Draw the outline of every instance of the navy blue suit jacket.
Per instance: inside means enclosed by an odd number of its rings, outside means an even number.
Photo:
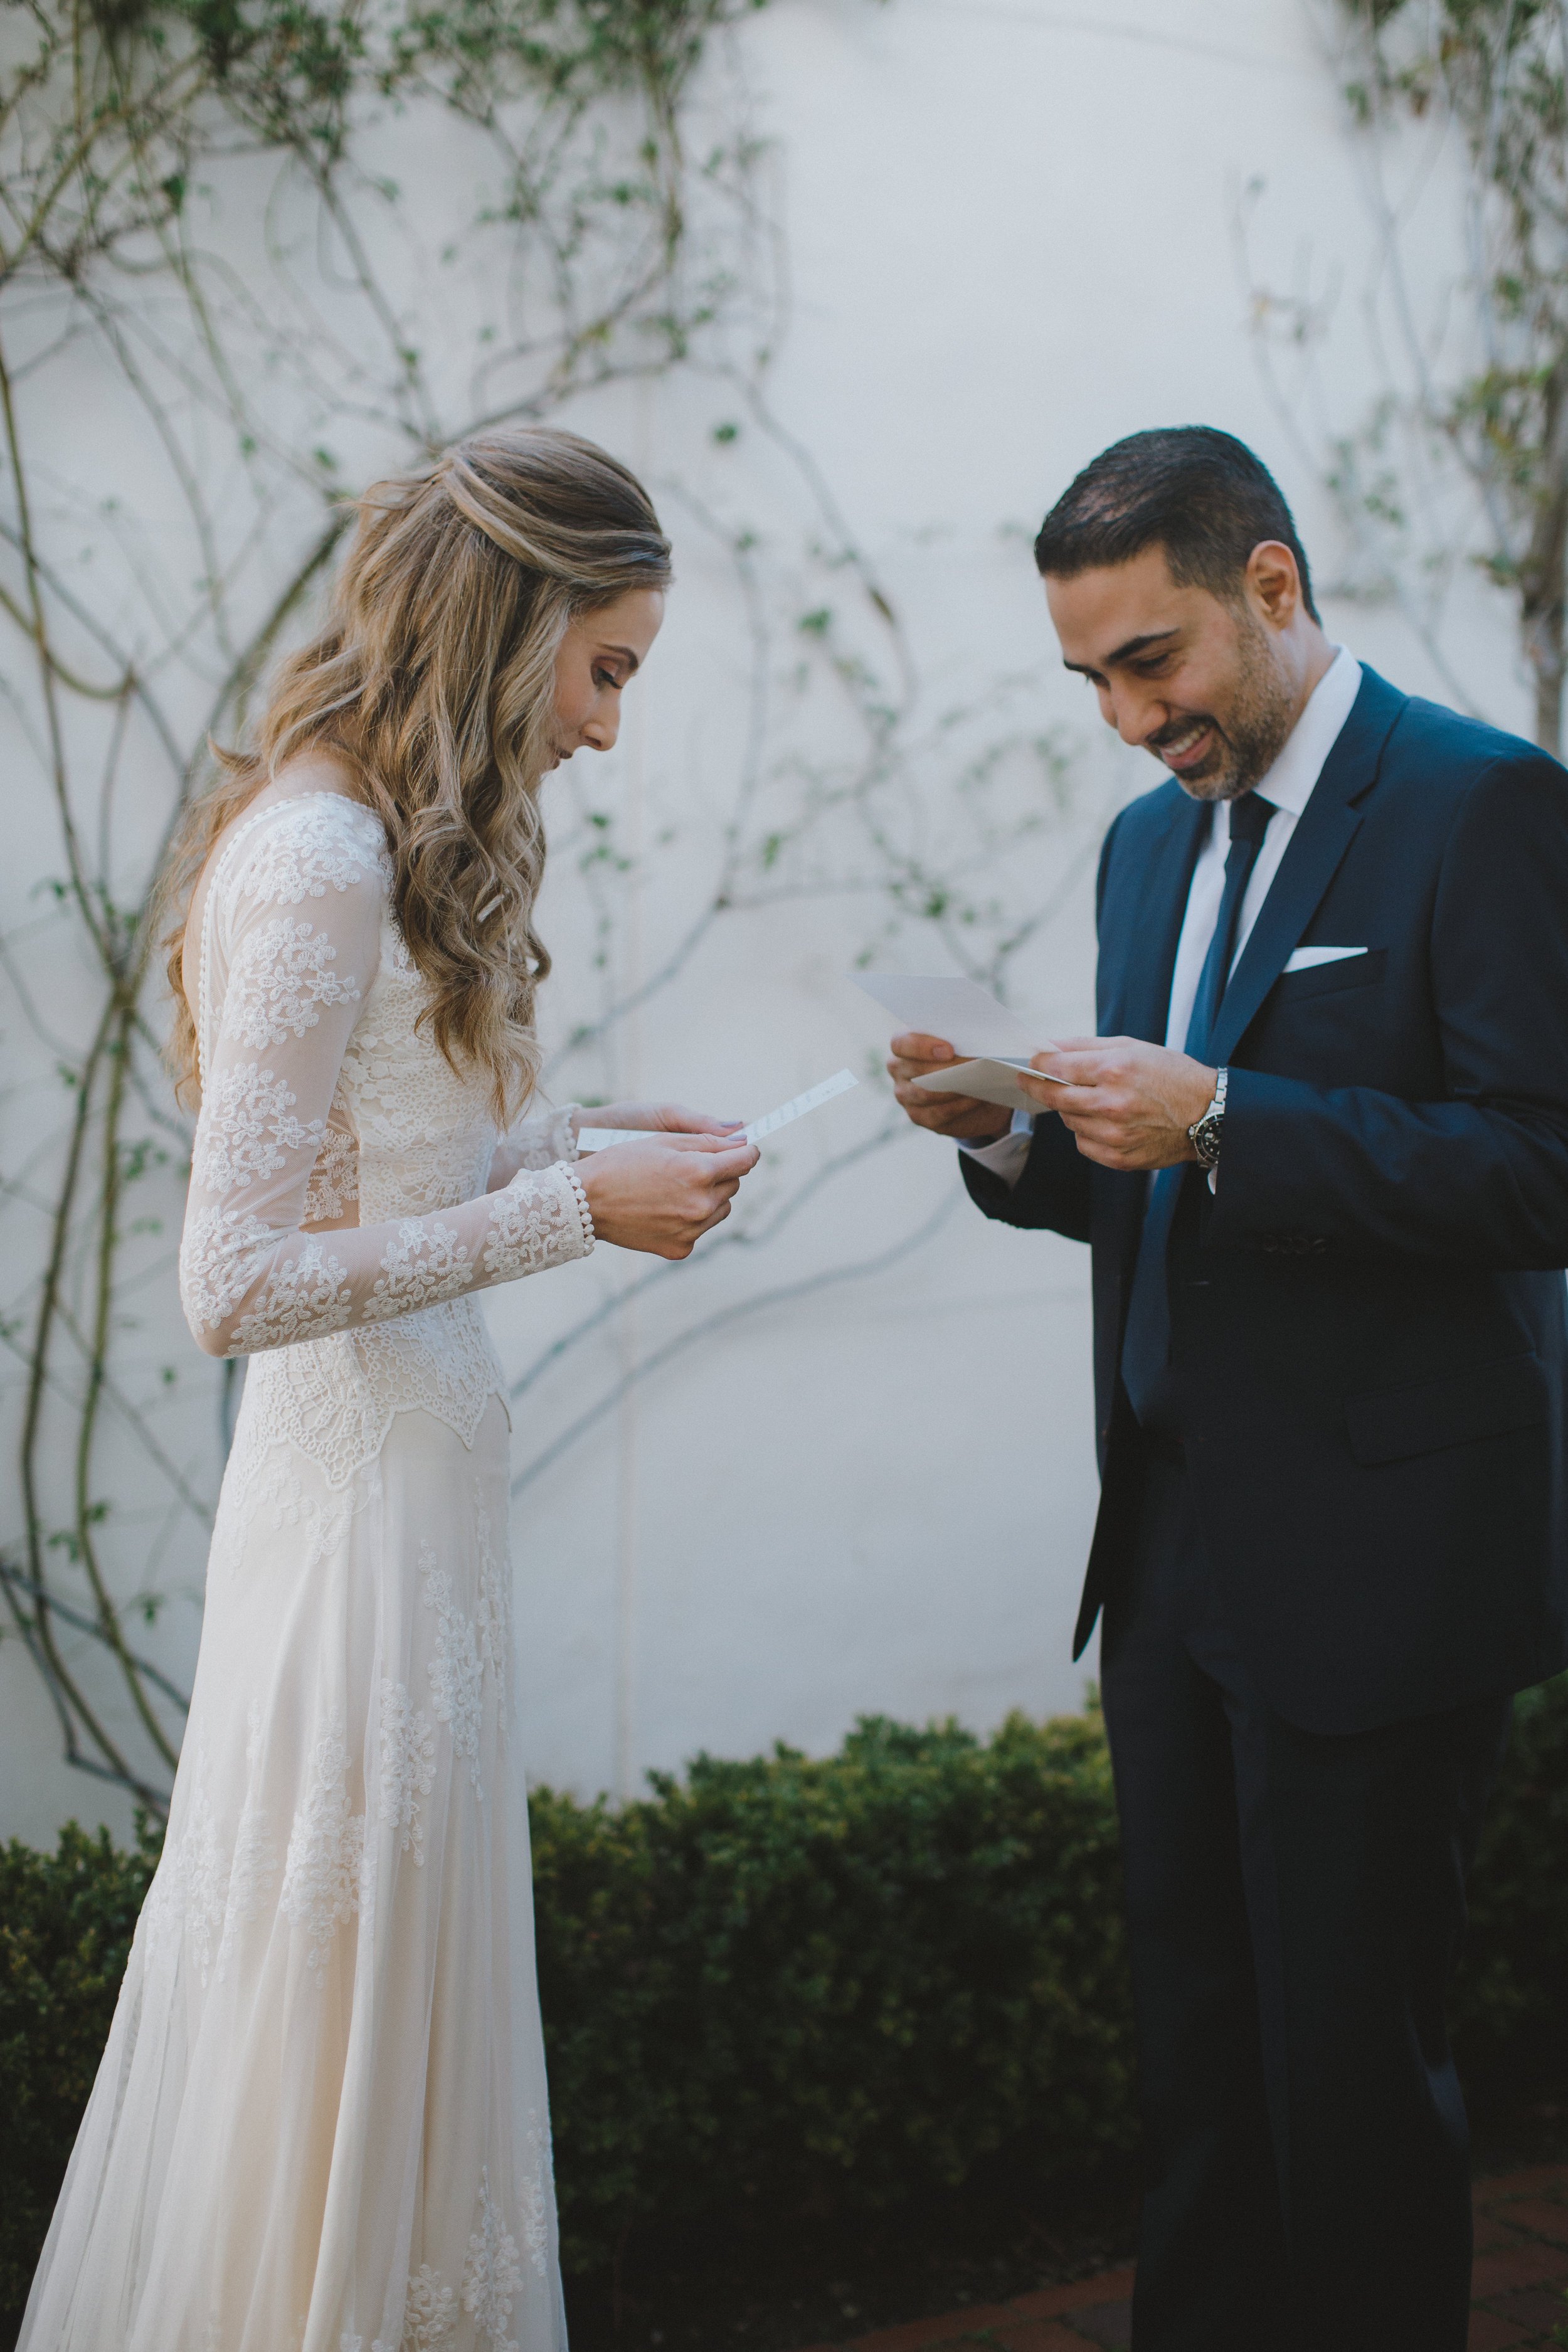
[[[1369,670],[1288,849],[1226,994],[1211,1058],[1231,1069],[1217,1192],[1188,1172],[1171,1244],[1172,1329],[1190,1475],[1226,1609],[1248,1666],[1270,1704],[1306,1729],[1349,1732],[1519,1689],[1568,1664],[1568,772],[1531,745],[1399,692]],[[1016,1189],[963,1156],[967,1185],[986,1214],[1089,1241],[1093,1254],[1096,1398],[1103,1492],[1077,1637],[1079,1652],[1130,1544],[1142,1460],[1117,1367],[1148,1179],[1088,1162],[1057,1118],[1043,1117]],[[1208,814],[1171,781],[1124,809],[1107,835],[1099,877],[1099,1031],[1163,1042],[1175,950]],[[1368,954],[1286,974],[1292,950],[1313,943],[1366,946]]]

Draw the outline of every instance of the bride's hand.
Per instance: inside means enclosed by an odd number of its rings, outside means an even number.
[[[579,1109],[574,1116],[578,1131],[584,1128],[641,1129],[675,1134],[724,1136],[744,1125],[743,1121],[717,1119],[678,1104],[633,1102]]]
[[[756,1145],[723,1139],[723,1131],[711,1122],[708,1131],[695,1133],[663,1132],[594,1152],[577,1163],[577,1172],[589,1205],[598,1239],[675,1260],[687,1258],[701,1234],[728,1216],[738,1184],[761,1158]],[[614,1115],[623,1124],[626,1106],[617,1106]],[[608,1122],[611,1111],[600,1110],[594,1118]]]

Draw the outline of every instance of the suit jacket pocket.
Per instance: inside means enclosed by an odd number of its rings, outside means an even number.
[[[1550,1388],[1539,1357],[1532,1352],[1468,1367],[1429,1382],[1345,1398],[1344,1408],[1352,1451],[1357,1462],[1369,1466],[1404,1459],[1547,1422]]]
[[[1385,946],[1294,972],[1283,972],[1274,985],[1273,995],[1279,1003],[1294,1003],[1306,998],[1373,985],[1384,979],[1389,951]]]

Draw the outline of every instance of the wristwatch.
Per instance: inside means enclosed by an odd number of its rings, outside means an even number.
[[[1217,1071],[1215,1092],[1213,1100],[1202,1117],[1187,1129],[1188,1139],[1193,1145],[1200,1163],[1205,1170],[1213,1170],[1217,1164],[1220,1154],[1221,1134],[1227,1089],[1228,1071],[1223,1067]]]

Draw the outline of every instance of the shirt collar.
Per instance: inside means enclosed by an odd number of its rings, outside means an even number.
[[[1337,646],[1332,662],[1314,688],[1296,725],[1273,765],[1256,787],[1262,796],[1298,819],[1307,805],[1330,753],[1352,709],[1362,683],[1362,667],[1345,646]]]

